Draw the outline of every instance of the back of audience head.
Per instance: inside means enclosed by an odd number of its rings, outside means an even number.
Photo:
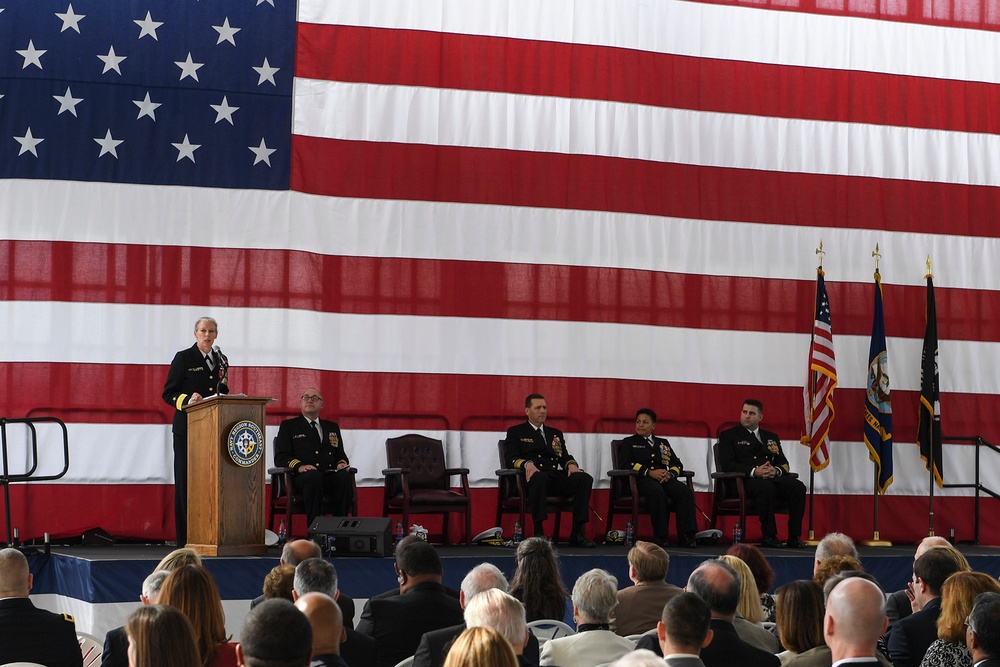
[[[327,561],[321,558],[309,558],[299,563],[294,569],[293,590],[293,600],[297,597],[313,592],[323,593],[331,598],[336,599],[338,591],[338,577],[335,567]]]
[[[610,667],[663,667],[665,660],[652,651],[647,649],[637,649],[627,653],[614,662],[610,663]]]
[[[928,547],[924,552],[925,553],[936,550],[943,550],[950,554],[956,562],[958,567],[958,571],[972,571],[973,569],[965,556],[955,547],[946,541],[944,544],[934,544]]]
[[[279,564],[273,568],[265,577],[262,588],[262,592],[265,599],[282,598],[291,601],[293,600],[292,592],[296,567],[288,564]]]
[[[168,570],[157,570],[148,575],[143,582],[141,592],[141,601],[146,605],[157,604],[162,584],[170,573]]]
[[[859,560],[851,556],[841,555],[833,555],[820,562],[819,561],[814,569],[814,575],[813,579],[819,587],[823,587],[828,580],[835,575],[842,572],[853,571],[863,571],[863,568]]]
[[[532,537],[522,541],[515,552],[516,568],[509,587],[510,592],[524,604],[529,620],[552,619],[560,620],[565,616],[567,591],[563,582],[557,554],[551,542],[545,537]]]
[[[735,556],[747,564],[753,576],[758,593],[762,595],[770,590],[774,582],[775,573],[760,549],[754,545],[742,542],[733,545],[726,551],[727,555]]]
[[[823,631],[823,622],[825,609],[822,589],[812,580],[797,580],[780,587],[776,592],[776,626],[780,642],[787,649],[795,653],[800,653],[824,644]]]
[[[994,593],[982,593],[975,598],[973,609],[969,616],[968,631],[966,635],[967,648],[973,655],[973,659],[977,662],[987,657],[1000,657],[1000,594]]]
[[[163,558],[153,570],[163,570],[172,571],[185,565],[195,565],[202,566],[201,556],[191,548],[179,548],[172,551]]]
[[[32,586],[32,577],[26,557],[19,550],[12,548],[0,549],[0,597],[27,597]]]
[[[631,569],[634,573],[636,582],[661,582],[665,581],[670,566],[670,556],[663,548],[651,542],[643,541],[637,541],[634,547],[628,552],[627,557]]]
[[[524,607],[517,599],[498,588],[492,588],[477,594],[468,601],[464,613],[466,627],[493,627],[508,640],[516,654],[520,655],[528,639],[528,632]]]
[[[318,544],[310,540],[302,539],[289,541],[283,548],[279,563],[290,565],[294,567],[303,561],[310,558],[322,558],[322,550]]]
[[[612,611],[617,604],[617,579],[607,571],[600,569],[592,569],[582,574],[575,582],[572,593],[575,615],[578,624],[585,623],[609,623]]]
[[[875,585],[884,595],[884,591],[880,584],[874,576],[868,573],[859,570],[857,571],[846,571],[836,574],[828,579],[823,587],[824,604],[828,600],[831,592],[835,586],[846,579],[855,578],[861,578]]]
[[[190,620],[194,630],[197,647],[205,665],[209,664],[218,646],[228,640],[225,631],[225,619],[220,596],[213,577],[205,568],[197,565],[185,565],[173,571],[163,582],[158,599],[159,603],[171,606],[181,611]]]
[[[961,563],[957,560],[952,552],[939,546],[929,549],[914,562],[913,569],[915,596],[919,598],[924,597],[935,597],[940,596],[941,588],[948,577],[962,569]],[[926,588],[926,593],[921,589]]]
[[[158,667],[163,664],[172,667],[199,667],[202,663],[196,644],[193,627],[188,617],[175,608],[165,605],[152,604],[140,607],[133,612],[126,621],[125,629],[128,640],[128,664],[132,667]]]
[[[738,575],[740,582],[740,597],[737,607],[737,613],[748,621],[755,624],[760,623],[763,619],[764,615],[759,594],[756,588],[752,573],[746,563],[737,557],[729,555],[722,555],[719,560],[726,562]]]
[[[941,536],[929,536],[924,538],[918,543],[915,551],[914,560],[915,560],[925,553],[927,549],[936,546],[951,546],[947,539]]]
[[[431,544],[421,541],[417,541],[398,551],[396,558],[397,570],[400,576],[415,577],[440,577],[443,573],[442,559]]]
[[[716,559],[705,561],[691,573],[687,583],[687,590],[697,595],[706,602],[714,617],[730,619],[735,615],[739,603],[741,592],[741,585],[740,578],[736,571],[724,561]]]
[[[237,663],[246,667],[305,667],[309,665],[313,641],[311,625],[306,616],[289,601],[282,599],[273,599],[264,601],[252,609],[245,619],[240,633],[241,641],[237,648]]]
[[[881,589],[872,582],[860,577],[848,577],[834,585],[829,595],[824,622],[824,637],[831,650],[833,662],[847,656],[866,657],[874,657],[878,640],[888,626],[888,621],[885,611],[885,597]]]
[[[493,564],[484,562],[471,569],[462,580],[460,588],[460,601],[464,609],[474,597],[483,592],[493,589],[498,589],[506,593],[508,589],[508,583],[506,578],[500,570]]]
[[[852,556],[856,561],[860,559],[855,543],[850,537],[845,534],[837,532],[832,532],[823,537],[816,549],[814,565],[814,576],[819,565],[832,556]]]
[[[466,629],[456,639],[448,653],[444,663],[444,667],[518,667],[518,661],[511,645],[505,637],[495,629],[490,627],[475,627]]]
[[[941,611],[937,621],[938,638],[947,641],[964,643],[966,635],[966,620],[972,610],[975,599],[982,593],[1000,593],[1000,582],[988,575],[980,572],[960,572],[953,574],[946,579],[941,590]]]
[[[340,644],[347,639],[343,623],[343,615],[341,609],[331,597],[323,593],[317,592],[308,592],[299,596],[293,605],[306,616],[311,626],[313,639],[312,648],[313,656],[332,654],[340,655]]]
[[[711,619],[711,611],[708,604],[699,596],[690,592],[685,592],[671,598],[664,607],[660,621],[657,626],[657,634],[663,655],[682,653],[698,655],[701,649],[711,642],[713,634],[710,623]]]

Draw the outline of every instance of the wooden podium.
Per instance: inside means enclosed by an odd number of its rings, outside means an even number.
[[[264,520],[265,480],[264,440],[265,406],[272,398],[217,395],[185,408],[188,415],[188,547],[207,556],[260,555],[266,553]]]

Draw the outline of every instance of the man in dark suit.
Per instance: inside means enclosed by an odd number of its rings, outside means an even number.
[[[128,638],[124,625],[107,631],[101,656],[101,667],[129,667],[127,652],[128,646]],[[159,592],[163,582],[170,573],[166,570],[157,570],[147,576],[142,585],[140,596],[140,600],[144,606],[157,603]]]
[[[422,541],[417,541],[397,550],[396,561],[400,595],[369,599],[366,603],[357,627],[358,631],[375,639],[378,645],[378,667],[392,667],[402,660],[413,655],[423,635],[428,632],[461,623],[463,619],[463,612],[458,600],[448,594],[441,583],[443,573],[441,559],[432,546]]]
[[[309,667],[312,654],[312,628],[309,619],[287,599],[276,598],[266,600],[249,611],[243,623],[240,634],[241,642],[235,647],[238,667],[262,667],[279,664],[285,667]]]
[[[740,425],[727,430],[720,435],[719,446],[719,463],[723,472],[741,472],[747,474],[744,483],[748,498],[754,501],[760,520],[762,535],[761,547],[780,547],[774,515],[776,501],[780,500],[786,502],[789,510],[787,547],[800,548],[805,546],[801,539],[801,528],[805,505],[806,489],[803,483],[789,475],[789,463],[782,451],[779,436],[759,428],[763,415],[762,403],[755,399],[747,399],[742,406]]]
[[[177,352],[172,360],[162,395],[164,401],[175,409],[172,427],[174,458],[176,545],[183,548],[187,540],[187,415],[183,408],[218,394],[228,394],[228,359],[219,352],[214,351],[213,345],[218,335],[218,323],[211,317],[202,317],[196,321],[194,334],[197,342],[191,347]]]
[[[913,594],[920,610],[896,622],[889,634],[888,645],[890,657],[895,667],[918,667],[930,645],[937,637],[937,620],[941,613],[940,594],[944,582],[950,575],[959,570],[959,564],[948,550],[937,548],[930,548],[913,563]]]
[[[693,494],[688,485],[678,478],[684,466],[667,439],[652,435],[656,425],[656,413],[648,408],[641,408],[636,412],[635,425],[636,434],[623,439],[619,457],[620,467],[634,470],[637,474],[636,481],[639,494],[647,500],[656,543],[663,547],[667,546],[669,518],[668,502],[674,508],[679,547],[695,548],[697,527]]]
[[[330,508],[335,516],[346,516],[350,505],[350,478],[345,469],[349,468],[349,462],[338,423],[318,418],[323,406],[323,397],[316,388],[310,387],[304,390],[300,400],[302,415],[282,422],[275,440],[274,462],[276,466],[295,469],[292,481],[295,490],[304,494],[308,524],[322,513],[324,495],[330,499]]]
[[[994,593],[980,593],[975,599],[973,609],[968,618],[966,637],[966,646],[972,655],[974,667],[1000,667],[1000,594]]]
[[[835,585],[828,596],[824,622],[824,638],[831,651],[832,665],[846,659],[851,659],[850,666],[880,667],[881,663],[876,658],[878,640],[888,624],[884,609],[885,601],[884,594],[878,586],[864,578],[850,577]]]
[[[349,667],[341,653],[341,643],[347,639],[340,609],[330,596],[317,592],[311,592],[297,597],[294,604],[308,619],[312,630],[312,655],[310,667]]]
[[[77,640],[74,619],[70,614],[58,614],[36,608],[28,598],[33,581],[26,557],[16,549],[8,548],[0,550],[0,662],[26,662],[43,664],[49,667],[83,667],[82,654]]]
[[[700,651],[712,641],[714,633],[711,628],[711,612],[707,604],[695,594],[686,592],[672,598],[664,607],[661,618],[657,626],[657,636],[666,664],[670,667],[706,667],[700,657]]]
[[[701,659],[707,667],[730,667],[735,664],[744,667],[777,667],[781,664],[777,656],[747,643],[740,638],[733,624],[740,596],[740,578],[733,568],[723,561],[717,559],[705,561],[689,575],[686,590],[697,595],[708,605],[711,613],[710,625],[713,635],[712,641],[701,650]],[[646,648],[662,656],[657,634],[646,633],[637,644],[637,648]]]
[[[586,536],[586,528],[589,518],[589,503],[594,480],[590,475],[583,471],[567,450],[563,433],[554,427],[546,426],[547,406],[545,399],[541,394],[531,394],[524,399],[527,422],[508,428],[504,445],[504,454],[508,466],[524,470],[527,483],[527,499],[533,519],[534,536],[544,536],[543,523],[547,517],[546,498],[552,494],[573,499],[573,527],[569,545],[592,548],[596,545]]]
[[[355,609],[354,600],[339,590],[338,576],[334,565],[328,561],[318,557],[311,557],[296,564],[292,593],[293,601],[297,603],[299,598],[310,593],[320,593],[334,600],[340,611],[340,623],[344,630],[344,637],[339,643],[338,654],[352,667],[377,667],[377,644],[372,638],[353,629],[353,618]],[[306,610],[299,607],[308,617]]]

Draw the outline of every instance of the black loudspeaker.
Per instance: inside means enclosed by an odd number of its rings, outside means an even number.
[[[394,546],[392,539],[390,519],[379,517],[337,517],[321,516],[316,518],[308,528],[308,533],[311,539],[319,544],[327,556],[339,556],[343,555],[383,557],[392,555]]]

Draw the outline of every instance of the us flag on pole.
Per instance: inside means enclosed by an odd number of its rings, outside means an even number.
[[[810,448],[810,466],[815,473],[823,469],[829,464],[828,444],[830,428],[835,416],[833,393],[838,383],[834,350],[830,306],[824,278],[824,272],[820,267],[817,271],[817,285],[814,323],[809,353],[809,369],[804,391],[805,409],[805,434],[800,441]]]

